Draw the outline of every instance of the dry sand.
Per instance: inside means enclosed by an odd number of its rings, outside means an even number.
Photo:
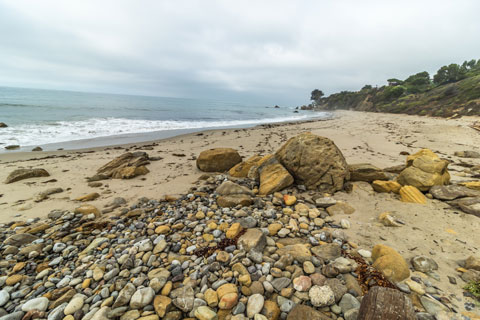
[[[231,147],[237,149],[243,157],[274,152],[289,138],[306,131],[331,138],[344,154],[348,163],[368,162],[381,168],[404,163],[406,157],[399,154],[403,151],[413,153],[422,148],[429,148],[453,163],[449,167],[453,181],[463,180],[465,167],[456,165],[461,162],[480,165],[480,159],[461,159],[453,155],[455,151],[469,150],[480,151],[480,133],[467,126],[479,118],[445,119],[403,115],[337,111],[333,120],[259,126],[254,128],[207,131],[200,134],[196,133],[144,144],[128,145],[117,148],[99,148],[90,150],[0,154],[0,181],[4,181],[10,172],[18,168],[43,168],[50,172],[51,177],[29,179],[10,184],[0,184],[0,222],[46,216],[53,209],[73,209],[80,204],[71,199],[93,192],[101,193],[101,197],[89,203],[101,208],[116,197],[123,197],[130,203],[141,197],[160,199],[165,195],[185,193],[202,173],[196,168],[194,159],[202,150],[217,147]],[[451,299],[460,311],[464,311],[462,289],[463,282],[455,270],[458,266],[457,262],[471,255],[480,255],[480,218],[453,210],[443,202],[430,199],[426,205],[401,203],[395,195],[374,193],[369,186],[356,188],[353,193],[337,193],[334,198],[346,201],[357,210],[350,216],[334,216],[335,220],[343,218],[350,220],[352,227],[346,232],[354,242],[367,249],[378,243],[384,243],[395,248],[407,259],[417,255],[431,256],[439,265],[440,282],[430,279],[433,283],[446,293],[455,295]],[[89,188],[85,178],[95,174],[96,169],[128,150],[144,150],[151,156],[164,158],[147,165],[151,173],[129,180],[106,180],[101,188]],[[390,228],[379,225],[376,221],[377,216],[383,211],[388,211],[406,223],[400,228]],[[65,191],[36,204],[33,199],[37,193],[53,187],[62,187]],[[446,274],[457,278],[458,285],[449,284]],[[52,155],[56,158],[33,160]],[[52,179],[56,182],[46,182]]]

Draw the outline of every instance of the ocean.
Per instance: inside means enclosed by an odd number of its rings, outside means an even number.
[[[330,117],[328,113],[298,110],[295,114],[295,107],[285,107],[275,108],[271,106],[212,100],[93,93],[0,87],[0,121],[7,124],[8,128],[0,128],[0,152],[30,151],[32,147],[41,146],[44,150],[75,149],[137,142],[154,140],[207,129],[251,127],[260,124]],[[21,145],[20,149],[10,151],[4,150],[6,145]]]

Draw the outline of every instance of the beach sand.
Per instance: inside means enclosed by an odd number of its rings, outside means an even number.
[[[5,222],[45,216],[53,209],[72,210],[81,204],[71,199],[96,191],[102,196],[88,203],[101,209],[116,197],[124,197],[130,205],[140,197],[159,199],[165,196],[186,193],[202,174],[196,167],[195,158],[202,150],[218,147],[233,147],[245,158],[258,154],[264,155],[274,152],[291,137],[306,131],[332,139],[342,152],[348,163],[370,163],[381,168],[403,164],[406,157],[399,152],[413,153],[422,148],[430,148],[441,157],[451,161],[449,168],[453,182],[467,179],[462,163],[480,165],[480,159],[465,159],[454,156],[455,151],[472,150],[479,151],[480,133],[467,126],[479,118],[446,119],[404,115],[338,111],[331,120],[284,124],[266,125],[245,129],[214,130],[180,136],[160,141],[88,150],[0,154],[0,181],[4,181],[10,172],[19,168],[44,168],[50,173],[50,177],[28,179],[10,184],[0,183],[0,222]],[[417,255],[425,255],[433,258],[438,264],[441,281],[434,281],[435,286],[441,289],[462,312],[463,307],[462,282],[455,270],[459,261],[471,255],[479,256],[480,232],[480,218],[451,209],[446,203],[430,199],[426,205],[413,204],[400,202],[397,195],[375,193],[367,186],[360,184],[352,193],[335,193],[335,199],[345,201],[357,210],[349,216],[334,216],[335,221],[345,218],[351,222],[352,227],[344,231],[354,243],[370,251],[375,244],[382,243],[392,246],[407,259]],[[99,167],[125,152],[136,150],[146,151],[151,157],[162,157],[147,166],[151,173],[128,180],[105,180],[102,187],[92,188],[88,186],[86,178],[94,175]],[[378,214],[388,210],[406,224],[397,228],[384,227],[377,222]],[[64,192],[51,195],[49,199],[37,203],[32,200],[40,192],[53,187],[62,187]],[[457,278],[458,285],[449,284],[446,274]]]

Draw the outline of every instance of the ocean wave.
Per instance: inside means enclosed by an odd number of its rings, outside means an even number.
[[[93,118],[85,120],[75,121],[59,121],[52,123],[25,124],[4,128],[0,130],[0,142],[7,144],[17,144],[23,146],[33,146],[72,141],[129,134],[133,134],[186,129],[200,129],[228,127],[249,126],[266,123],[273,123],[303,120],[314,117],[321,117],[326,115],[323,113],[311,113],[282,117],[276,117],[259,119],[239,120],[211,121],[193,121],[157,120],[144,120],[120,118]]]

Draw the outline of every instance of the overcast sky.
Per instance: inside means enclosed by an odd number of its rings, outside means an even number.
[[[0,0],[0,86],[10,86],[181,97],[196,97],[275,104],[307,104],[312,89],[317,88],[328,94],[342,90],[357,90],[365,84],[383,85],[389,77],[403,78],[420,71],[434,72],[442,65],[480,58],[480,0],[432,1],[365,1],[354,0],[310,1],[256,1],[110,0],[71,0],[43,1]]]

